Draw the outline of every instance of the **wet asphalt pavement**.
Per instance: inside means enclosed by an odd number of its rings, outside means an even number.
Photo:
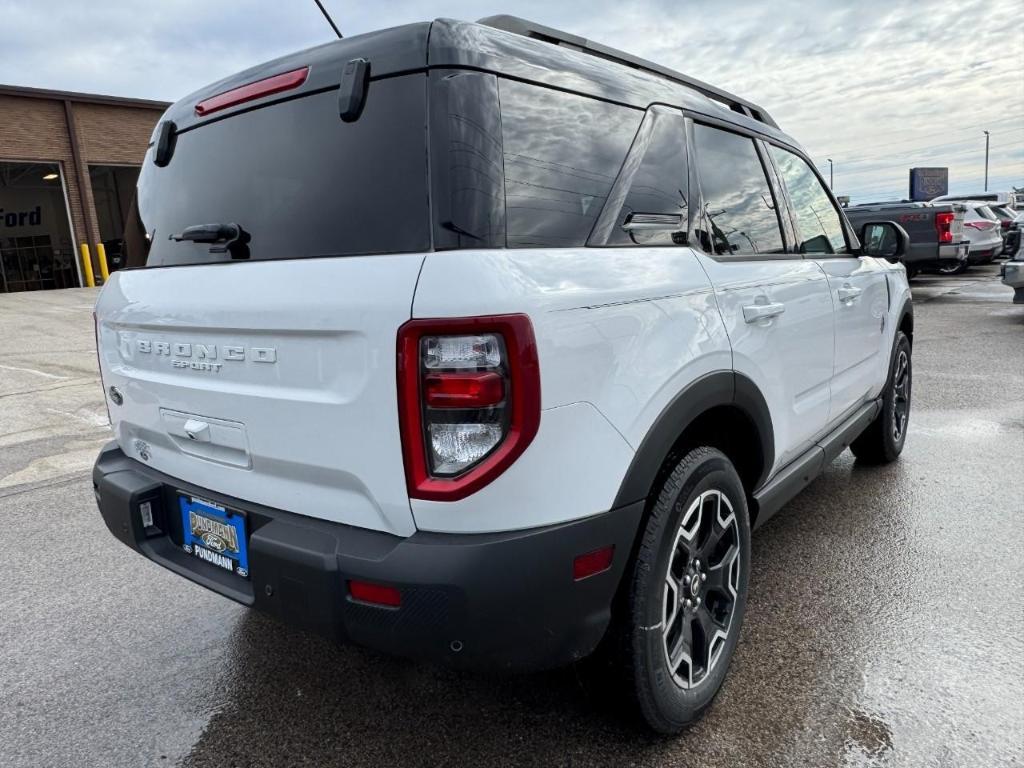
[[[585,669],[509,678],[461,674],[397,660],[301,634],[174,576],[123,547],[107,532],[95,508],[88,469],[109,431],[95,368],[90,290],[0,296],[0,766],[430,766],[531,765],[558,766],[1009,766],[1024,763],[1024,306],[1012,305],[992,266],[955,278],[923,277],[913,282],[916,305],[913,408],[907,447],[899,463],[883,468],[858,468],[848,452],[754,537],[751,591],[740,643],[724,688],[705,720],[677,739],[653,738],[634,727],[614,697],[594,687]]]

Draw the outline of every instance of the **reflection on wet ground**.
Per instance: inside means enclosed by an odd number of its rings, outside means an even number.
[[[304,635],[181,581],[116,544],[99,521],[86,476],[75,466],[52,478],[0,487],[0,545],[6,589],[0,592],[0,765],[383,766],[451,765],[626,766],[1009,766],[1024,763],[1024,469],[1024,307],[1007,311],[1008,292],[993,289],[992,269],[957,278],[916,280],[915,411],[903,460],[885,468],[861,468],[848,453],[754,537],[751,592],[742,639],[724,689],[706,718],[678,739],[654,738],[637,729],[614,694],[587,667],[521,677],[470,675],[404,662]],[[34,434],[22,441],[0,437],[0,480],[62,453],[66,446],[100,434]],[[31,357],[43,341],[29,338],[16,350],[0,339],[0,357],[21,368],[50,364]],[[87,309],[64,339],[88,352],[92,333]],[[35,403],[68,395],[40,376]],[[102,406],[97,385],[76,407]]]

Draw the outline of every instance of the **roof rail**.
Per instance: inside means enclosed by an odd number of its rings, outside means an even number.
[[[749,101],[697,79],[630,54],[563,31],[510,15],[496,15],[479,19],[478,23],[483,25],[579,51],[633,68],[648,72],[691,88],[741,114],[777,128],[777,123],[765,110]]]

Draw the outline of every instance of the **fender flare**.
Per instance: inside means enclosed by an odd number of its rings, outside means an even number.
[[[908,297],[904,299],[903,303],[899,310],[895,315],[897,317],[896,326],[897,331],[903,323],[904,319],[909,316],[911,321],[911,326],[913,326],[914,318],[914,309],[912,299],[909,295]]]
[[[616,508],[645,499],[650,495],[659,471],[679,436],[701,415],[712,408],[720,406],[736,406],[751,420],[759,435],[764,463],[761,474],[752,491],[763,485],[774,463],[774,432],[769,408],[759,389],[749,378],[734,371],[721,370],[709,373],[697,379],[678,393],[658,416],[643,439],[633,458],[618,491],[614,504]]]

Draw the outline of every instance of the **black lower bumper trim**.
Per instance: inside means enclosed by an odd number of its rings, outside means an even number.
[[[531,670],[563,665],[588,655],[597,645],[609,624],[611,603],[629,558],[642,510],[642,502],[586,519],[538,529],[490,534],[442,534],[422,532],[403,538],[262,507],[173,479],[129,458],[113,442],[103,449],[94,467],[93,480],[99,508],[108,529],[126,545],[175,572],[232,599],[274,615],[290,624],[398,655],[468,667]],[[183,551],[180,515],[175,513],[178,492],[194,494],[246,513],[249,527],[249,580],[195,559]],[[385,608],[352,601],[346,584],[353,578],[397,587],[402,595],[400,608]],[[572,578],[574,557],[609,545],[616,547],[611,569],[576,583]],[[154,514],[154,527],[144,528],[138,507],[148,501]]]

